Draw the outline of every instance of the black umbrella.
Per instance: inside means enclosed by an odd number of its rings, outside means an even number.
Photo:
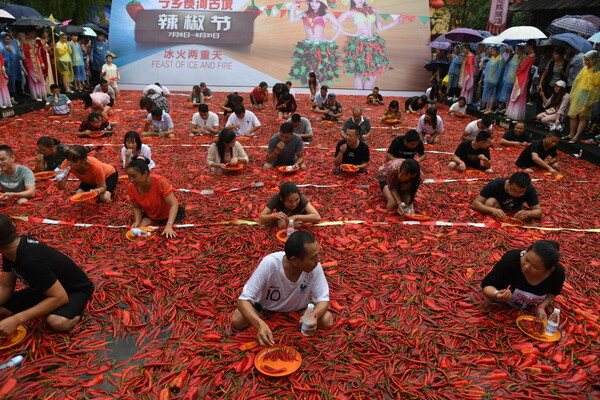
[[[91,29],[98,34],[100,34],[107,35],[108,33],[106,30],[94,24],[90,23],[82,25],[83,27],[87,27]]]
[[[18,17],[12,24],[12,26],[47,26],[49,27],[57,25],[48,19],[33,17]]]
[[[85,31],[86,30],[82,27],[73,25],[64,25],[56,28],[55,31],[64,33],[68,35],[73,35],[71,34],[78,35],[82,35]]]

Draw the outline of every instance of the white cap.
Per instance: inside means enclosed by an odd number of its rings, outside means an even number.
[[[556,308],[554,308],[554,312],[556,313],[560,313],[560,309]]]
[[[555,86],[558,86],[564,88],[566,87],[566,83],[562,80],[560,80],[555,83]]]

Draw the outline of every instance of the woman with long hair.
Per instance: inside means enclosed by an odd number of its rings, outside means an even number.
[[[124,169],[134,158],[143,158],[148,161],[148,168],[153,169],[156,165],[152,158],[152,153],[150,147],[147,145],[142,143],[142,140],[138,132],[134,131],[130,131],[125,134],[124,141],[124,145],[121,151],[122,160]]]
[[[236,165],[239,163],[245,164],[249,162],[249,159],[242,146],[236,139],[235,131],[228,129],[223,129],[218,136],[218,140],[209,147],[207,158],[207,163],[210,168],[214,170],[221,168],[226,164],[232,165]]]
[[[507,106],[506,115],[509,118],[513,120],[520,121],[525,119],[526,104],[528,95],[529,71],[534,64],[536,59],[535,52],[535,40],[527,40],[525,49],[527,55],[515,72],[516,77],[514,85],[510,96],[510,100]]]
[[[66,157],[67,146],[62,143],[57,139],[47,136],[43,136],[38,139],[37,144],[38,154],[35,158],[34,172],[47,171],[53,171],[60,167],[60,166]]]
[[[460,96],[465,98],[468,105],[472,103],[475,86],[474,82],[476,73],[474,61],[475,59],[475,55],[471,50],[468,43],[465,43],[462,47],[463,56],[462,59],[462,64],[459,79],[459,86],[461,89]]]
[[[417,132],[419,133],[421,140],[425,143],[437,144],[440,143],[440,136],[444,131],[443,121],[442,121],[441,117],[437,115],[437,110],[435,107],[431,107],[426,110],[425,114],[421,116],[418,122],[417,127]],[[431,139],[428,141],[425,137],[429,135]]]
[[[376,31],[383,32],[400,22],[399,18],[386,25],[382,25],[382,18],[377,10],[367,5],[367,0],[350,0],[350,9],[343,13],[338,20],[340,25],[349,18],[354,24],[357,30],[353,33],[344,32],[348,37],[344,46],[344,56],[343,61],[345,72],[349,75],[354,75],[354,88],[359,89],[373,89],[377,77],[390,69],[392,64],[387,55],[386,41],[378,35]]]
[[[331,12],[327,12],[328,8],[325,3],[319,0],[306,1],[307,9],[303,11],[300,9],[301,3],[297,3],[289,14],[289,21],[293,23],[301,20],[305,29],[306,39],[297,43],[293,55],[293,64],[289,73],[290,79],[298,81],[304,86],[308,85],[308,77],[311,72],[315,73],[322,82],[332,82],[339,77],[339,56],[338,46],[335,41],[343,29]],[[326,38],[325,29],[327,22],[333,25],[336,32],[332,38]]]
[[[554,85],[553,92],[550,98],[546,98],[544,91],[542,87],[539,88],[539,93],[543,100],[542,104],[545,110],[536,116],[536,119],[545,125],[553,123],[561,124],[562,117],[567,113],[570,102],[570,96],[566,89],[566,81],[559,80]]]
[[[421,173],[419,163],[414,159],[394,159],[387,162],[377,170],[377,177],[381,189],[387,202],[387,209],[391,211],[397,209],[400,214],[414,213],[414,201],[417,190],[421,183]]]
[[[43,70],[44,61],[41,59],[39,49],[39,44],[36,38],[36,29],[32,27],[27,30],[25,38],[21,44],[24,58],[24,65],[28,80],[29,89],[33,99],[39,101],[44,101],[46,98],[46,83]]]
[[[524,58],[523,47],[521,44],[515,46],[515,51],[511,58],[506,62],[506,66],[504,70],[502,84],[499,92],[498,99],[503,106],[502,108],[505,109],[510,97],[511,92],[515,82],[516,76],[516,70],[520,65]]]

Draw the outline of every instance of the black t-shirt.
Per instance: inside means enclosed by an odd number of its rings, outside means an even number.
[[[538,165],[532,160],[532,153],[537,153],[539,157],[543,160],[549,156],[552,158],[557,156],[557,151],[556,146],[545,151],[543,144],[543,140],[537,140],[532,143],[522,151],[517,160],[516,165],[521,168],[524,169]]]
[[[524,132],[519,136],[515,134],[514,130],[507,130],[502,137],[502,138],[509,141],[513,141],[522,143],[525,142],[531,143],[532,141],[531,135],[526,131]]]
[[[482,281],[481,287],[492,286],[499,290],[505,289],[510,285],[513,292],[517,289],[536,295],[541,296],[549,294],[560,295],[565,278],[565,272],[563,267],[559,264],[556,265],[554,271],[543,281],[536,285],[529,284],[525,278],[521,269],[520,260],[520,250],[511,250],[507,252]]]
[[[293,211],[285,207],[284,202],[280,198],[279,194],[275,194],[268,200],[267,207],[272,210],[276,210],[279,212],[283,212],[289,216],[303,214],[307,214],[305,209],[309,201],[304,195],[300,194],[300,200],[297,207]]]
[[[354,149],[348,145],[346,151],[343,155],[342,160],[342,164],[346,164],[359,165],[370,160],[370,154],[368,145],[362,141],[359,141],[359,145]],[[347,144],[347,140],[340,140],[336,146],[335,157],[339,154],[341,145]]]
[[[425,153],[423,142],[419,139],[418,145],[414,149],[410,149],[405,145],[404,141],[405,135],[400,135],[393,139],[391,143],[387,152],[391,154],[393,157],[407,159],[414,158],[417,153],[421,156]]]
[[[30,289],[41,292],[48,290],[58,280],[61,284],[67,293],[80,292],[84,292],[91,293],[94,289],[93,285],[83,270],[76,265],[71,259],[59,251],[42,243],[28,236],[21,236],[21,240],[18,246],[15,262],[9,260],[3,256],[3,271],[8,272],[14,272]]]
[[[468,167],[481,170],[485,170],[488,168],[481,165],[478,156],[482,154],[489,160],[491,159],[489,148],[485,149],[473,149],[472,145],[472,141],[464,141],[459,144],[454,154],[459,157],[466,165]]]
[[[377,100],[381,102],[383,101],[383,98],[381,94],[379,93],[378,93],[375,95],[372,93],[367,96],[367,99],[372,101],[373,100]]]
[[[508,211],[514,211],[522,208],[523,203],[527,203],[528,206],[531,207],[539,204],[539,202],[536,190],[531,183],[522,197],[513,197],[508,194],[505,189],[505,182],[509,180],[509,178],[496,178],[490,182],[481,190],[480,195],[485,198],[493,197],[499,202],[502,209]]]
[[[413,111],[416,111],[421,109],[426,105],[424,104],[419,104],[418,101],[420,98],[420,96],[415,96],[410,98],[405,101],[405,110],[408,110],[409,104]]]

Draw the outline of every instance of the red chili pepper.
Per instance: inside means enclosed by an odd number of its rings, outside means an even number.
[[[3,396],[12,395],[13,390],[15,389],[18,383],[17,379],[10,377],[12,378],[7,379],[3,385],[0,389],[0,395]]]
[[[210,334],[205,334],[200,336],[200,339],[204,341],[217,341],[221,340],[222,336],[221,334],[215,333],[208,333]]]
[[[104,382],[104,376],[102,375],[98,375],[96,376],[90,380],[82,383],[81,386],[85,388],[91,388],[96,386]]]
[[[168,386],[169,389],[175,393],[179,392],[183,386],[188,376],[188,371],[184,370],[174,379],[171,382]]]
[[[247,351],[255,348],[259,345],[257,342],[253,341],[249,342],[247,342],[240,345],[239,344],[239,349],[242,351]]]
[[[86,374],[92,376],[101,374],[105,373],[111,369],[112,367],[112,365],[110,364],[106,364],[96,369],[87,371]]]
[[[159,393],[159,400],[170,400],[171,398],[171,394],[169,389],[167,388],[163,388]]]

